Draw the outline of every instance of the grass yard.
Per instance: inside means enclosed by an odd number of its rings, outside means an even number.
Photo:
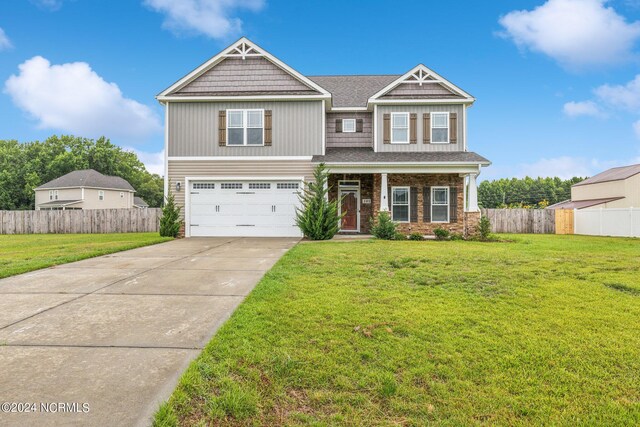
[[[124,233],[120,234],[42,234],[20,235],[0,235],[0,278],[6,277],[60,264],[148,245],[163,242],[172,239],[161,237],[156,233]]]
[[[187,370],[168,403],[161,406],[156,415],[156,425],[429,425],[640,425],[640,240],[573,236],[530,236],[513,236],[515,243],[443,242],[332,242],[301,244],[290,251],[266,276]]]

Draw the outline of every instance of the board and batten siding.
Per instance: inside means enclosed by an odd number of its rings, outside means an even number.
[[[464,117],[462,104],[446,104],[444,105],[379,105],[377,109],[377,142],[377,151],[382,152],[415,152],[438,151],[464,151]],[[443,144],[423,144],[423,114],[431,112],[453,112],[457,113],[457,143],[453,144],[449,143]],[[394,112],[400,112],[417,113],[417,144],[383,144],[383,118],[385,113],[391,113]]]
[[[303,177],[307,180],[312,180],[314,164],[309,160],[194,160],[168,160],[168,169],[169,187],[175,198],[176,204],[182,208],[182,214],[184,214],[184,197],[185,191],[191,191],[185,187],[185,177],[189,177],[193,182],[199,177],[215,178],[220,177],[257,177]],[[177,181],[181,184],[180,192],[175,191]]]
[[[177,102],[169,104],[169,130],[168,157],[191,156],[308,156],[322,154],[322,145],[323,105],[321,101],[276,101],[272,102]],[[218,111],[228,109],[263,109],[272,111],[272,146],[218,146]]]
[[[372,113],[368,112],[346,112],[344,113],[327,113],[326,118],[326,132],[327,148],[354,147],[373,147],[372,123],[373,119]],[[350,133],[340,132],[336,132],[336,120],[341,120],[344,119],[363,119],[363,127],[362,132],[354,132]]]

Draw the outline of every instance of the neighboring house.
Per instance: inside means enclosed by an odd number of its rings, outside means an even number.
[[[184,213],[186,236],[299,236],[301,231],[295,225],[295,209],[299,204],[298,194],[304,182],[310,180],[315,166],[324,162],[330,173],[331,199],[341,198],[342,232],[368,233],[371,219],[379,211],[389,211],[402,232],[432,233],[439,226],[461,233],[475,226],[479,219],[476,179],[482,167],[491,164],[487,159],[468,150],[466,111],[475,101],[472,96],[423,65],[418,65],[403,75],[304,76],[247,39],[242,38],[159,94],[156,99],[165,106],[165,196],[170,190]]]
[[[120,177],[104,175],[92,169],[74,171],[41,185],[35,189],[35,210],[42,210],[100,209],[129,208],[134,207],[134,189],[127,181]]]
[[[148,208],[149,205],[140,197],[136,196],[134,198],[133,207],[143,209]]]
[[[604,208],[621,208],[640,207],[640,164],[627,166],[612,168],[585,180],[573,185],[571,189],[571,200],[569,200],[549,206],[548,209],[573,209]]]

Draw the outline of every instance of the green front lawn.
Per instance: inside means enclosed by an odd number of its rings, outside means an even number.
[[[20,235],[0,235],[0,278],[6,277],[51,266],[148,245],[167,241],[172,239],[160,237],[157,233],[124,233],[120,234],[42,234]]]
[[[390,242],[374,241],[309,243],[296,246],[271,270],[187,370],[171,398],[156,414],[156,425],[441,425],[640,425],[640,240],[573,236],[514,236],[515,243],[443,242]]]

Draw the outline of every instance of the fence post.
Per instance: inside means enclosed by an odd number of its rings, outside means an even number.
[[[603,234],[603,219],[604,213],[603,208],[600,208],[599,211],[599,235],[602,236]]]
[[[634,226],[633,211],[633,207],[630,207],[629,209],[630,219],[629,224],[630,222],[630,227],[629,236],[632,237],[634,236]]]

